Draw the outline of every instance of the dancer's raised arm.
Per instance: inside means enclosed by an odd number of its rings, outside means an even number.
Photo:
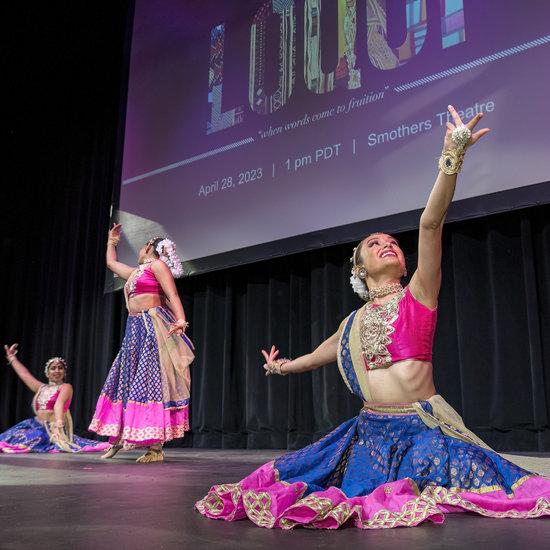
[[[457,176],[462,164],[466,149],[477,142],[480,138],[489,132],[488,128],[481,129],[474,133],[472,131],[484,115],[482,113],[475,115],[465,126],[455,108],[449,105],[448,110],[452,117],[454,124],[448,123],[444,141],[444,147],[440,162],[440,170],[430,195],[426,206],[420,218],[418,251],[418,268],[411,279],[410,286],[411,292],[421,302],[431,308],[436,308],[441,282],[442,228],[455,191]]]
[[[18,344],[13,344],[10,346],[4,345],[4,349],[6,354],[6,358],[8,362],[12,367],[17,375],[32,392],[36,393],[43,383],[34,377],[21,361],[17,359],[16,355],[18,352]]]
[[[106,263],[108,268],[120,277],[126,280],[130,277],[135,268],[118,261],[117,256],[116,248],[120,240],[122,225],[114,223],[112,227],[109,231],[106,254]]]

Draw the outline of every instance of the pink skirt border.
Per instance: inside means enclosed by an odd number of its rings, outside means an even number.
[[[104,436],[109,436],[111,443],[121,440],[127,443],[139,445],[149,445],[166,442],[176,438],[182,438],[189,429],[189,405],[179,408],[165,408],[162,402],[150,402],[145,404],[128,402],[124,408],[121,402],[113,402],[103,393],[98,400],[94,417],[90,425],[89,430]]]
[[[213,486],[207,495],[195,504],[196,509],[208,518],[230,521],[247,518],[260,527],[290,529],[299,526],[317,528],[336,529],[351,520],[356,527],[363,529],[377,529],[415,526],[427,520],[436,523],[443,523],[445,513],[470,512],[493,518],[536,518],[550,515],[550,480],[537,475],[527,476],[516,483],[513,495],[508,495],[501,489],[495,488],[481,492],[455,491],[438,486],[428,486],[421,493],[415,483],[410,477],[381,485],[367,496],[348,498],[337,486],[302,497],[307,487],[304,482],[288,483],[278,480],[278,472],[270,461],[239,483],[218,485]]]

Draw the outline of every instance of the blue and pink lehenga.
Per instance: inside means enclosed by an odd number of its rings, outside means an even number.
[[[158,445],[183,436],[189,429],[190,375],[189,366],[194,358],[192,342],[184,335],[169,335],[169,324],[175,321],[168,307],[159,306],[137,314],[129,314],[124,338],[119,352],[112,365],[100,395],[89,430],[108,437],[111,444],[120,444],[126,447]],[[125,292],[127,296],[145,292],[161,294],[161,288],[152,271],[150,263],[144,263],[137,268],[126,283]]]
[[[69,411],[70,401],[65,403],[64,420],[64,427],[65,439],[56,442],[52,437],[51,422],[48,418],[53,414],[53,409],[60,392],[60,386],[44,384],[40,387],[33,400],[33,410],[37,416],[23,421],[19,423],[0,435],[0,452],[15,454],[22,453],[41,453],[78,452],[83,453],[104,451],[110,446],[106,443],[87,439],[73,434],[71,416]]]
[[[473,512],[494,518],[535,518],[550,514],[550,480],[525,470],[500,456],[467,429],[459,415],[438,394],[422,402],[377,405],[370,402],[367,370],[388,367],[388,362],[404,356],[422,357],[422,348],[430,350],[436,313],[416,301],[407,288],[379,315],[364,321],[368,316],[352,313],[344,322],[338,348],[338,363],[341,374],[349,389],[365,402],[359,415],[345,422],[319,441],[300,450],[286,454],[264,465],[239,482],[213,486],[205,497],[196,503],[197,511],[210,518],[231,521],[247,518],[260,527],[290,529],[298,526],[335,529],[349,522],[359,528],[372,529],[417,525],[427,520],[441,524],[447,512]]]

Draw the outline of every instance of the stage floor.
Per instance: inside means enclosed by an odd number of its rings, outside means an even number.
[[[468,514],[448,515],[443,526],[427,523],[415,528],[367,531],[347,527],[336,532],[302,529],[288,531],[261,529],[246,521],[231,523],[209,520],[194,511],[193,503],[205,494],[213,483],[237,481],[258,466],[278,455],[281,451],[257,451],[172,449],[167,451],[167,461],[162,464],[139,465],[132,462],[140,453],[119,454],[117,459],[105,462],[95,455],[0,455],[0,546],[1,550],[46,548],[111,549],[240,549],[277,548],[305,550],[311,548],[348,548],[467,549],[500,550],[523,548],[550,548],[550,518],[534,520],[505,520],[484,518]],[[515,461],[550,477],[550,454],[531,457],[515,456]]]

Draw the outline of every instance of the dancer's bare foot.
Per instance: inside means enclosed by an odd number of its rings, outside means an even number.
[[[149,447],[147,451],[136,460],[137,463],[143,463],[162,462],[164,459],[164,453],[162,450],[162,446],[155,445],[150,447]]]
[[[102,455],[101,456],[102,459],[110,459],[114,457],[121,449],[122,445],[118,444],[116,445],[111,445],[109,449]]]

